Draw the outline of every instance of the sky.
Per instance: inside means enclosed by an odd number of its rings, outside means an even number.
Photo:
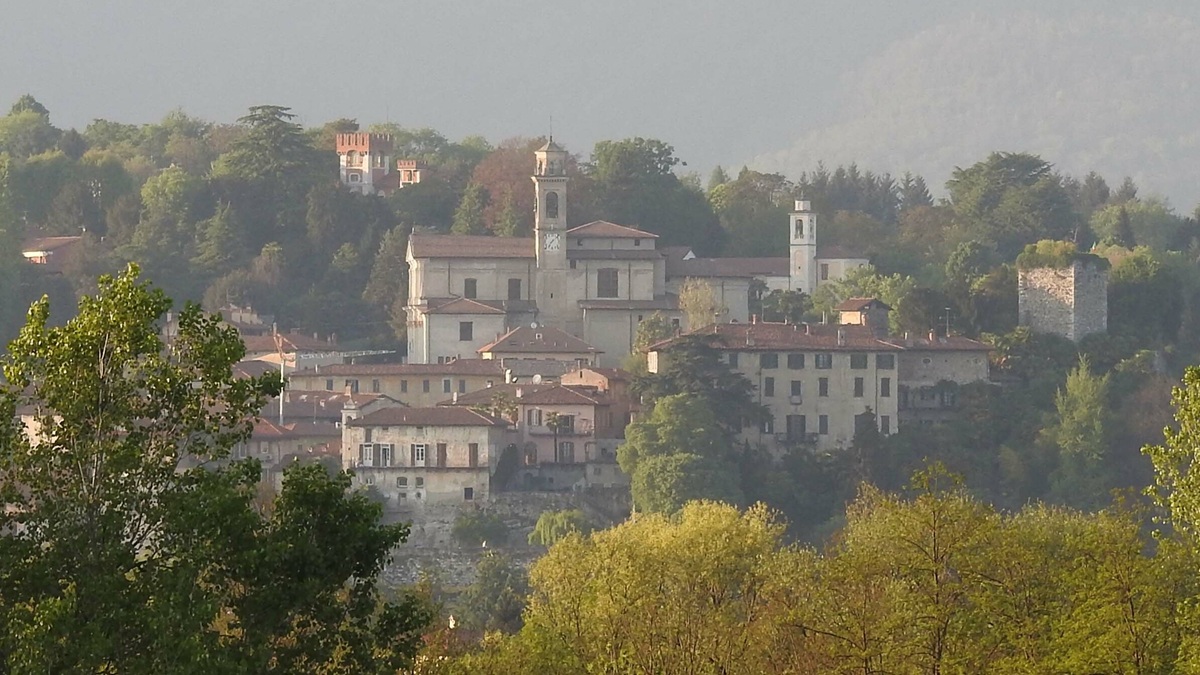
[[[94,118],[136,123],[153,122],[175,108],[220,123],[234,120],[253,104],[290,105],[306,126],[344,117],[436,129],[452,139],[479,133],[493,141],[552,132],[571,151],[586,155],[597,140],[642,136],[668,141],[689,169],[705,175],[718,163],[735,171],[743,165],[797,176],[822,161],[830,166],[853,161],[874,172],[921,172],[937,192],[953,169],[982,159],[992,150],[1036,152],[1068,174],[1097,170],[1115,186],[1126,174],[1188,214],[1200,200],[1200,131],[1193,131],[1200,99],[1200,3],[1112,0],[925,0],[905,4],[887,0],[595,1],[221,0],[7,0],[0,36],[0,106],[30,92],[49,108],[56,126],[84,128]]]

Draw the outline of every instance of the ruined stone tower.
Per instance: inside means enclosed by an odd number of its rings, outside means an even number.
[[[1036,267],[1019,270],[1019,323],[1029,327],[1036,332],[1056,334],[1077,342],[1088,335],[1107,332],[1107,269],[1103,261],[1075,260],[1065,267]]]

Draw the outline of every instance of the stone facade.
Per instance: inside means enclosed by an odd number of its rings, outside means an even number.
[[[1107,332],[1107,271],[1097,265],[1076,260],[1070,267],[1060,268],[1041,267],[1019,270],[1019,322],[1037,332],[1055,334],[1077,342],[1088,335]]]

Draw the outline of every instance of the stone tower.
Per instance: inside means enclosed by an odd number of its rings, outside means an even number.
[[[1089,335],[1107,332],[1107,269],[1097,261],[1075,260],[1067,267],[1041,267],[1019,270],[1019,323],[1037,332],[1056,334],[1077,342]]]
[[[790,215],[790,290],[811,294],[815,290],[817,282],[816,214],[812,212],[810,201],[796,199],[794,211]]]
[[[392,136],[384,134],[360,133],[338,133],[336,137],[336,151],[339,157],[339,170],[342,183],[351,189],[364,194],[375,194],[381,187],[391,168],[393,145]]]
[[[567,243],[566,238],[567,188],[568,178],[565,171],[567,152],[555,143],[551,137],[547,143],[535,151],[535,171],[532,177],[535,187],[534,243],[536,247],[537,281],[536,298],[539,320],[554,325],[566,321],[571,309],[568,304],[567,281]]]

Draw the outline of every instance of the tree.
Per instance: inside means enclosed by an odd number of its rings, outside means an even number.
[[[511,237],[522,236],[527,233],[527,229],[522,229],[522,223],[514,208],[514,202],[511,190],[505,190],[501,199],[499,212],[496,214],[493,226],[493,232],[496,236]]]
[[[467,188],[455,212],[451,230],[453,234],[468,235],[481,235],[487,233],[483,220],[483,210],[488,197],[480,185],[472,183]]]
[[[508,538],[508,527],[498,515],[475,509],[460,513],[453,523],[451,535],[460,545],[473,547],[477,547],[489,544],[494,545],[500,545],[506,542]]]
[[[215,214],[209,219],[199,224],[200,238],[197,248],[197,254],[192,260],[192,264],[207,273],[218,276],[229,272],[241,262],[245,252],[245,245],[242,235],[242,228],[232,207],[228,202],[222,202],[218,206]]]
[[[728,255],[747,256],[777,256],[786,250],[788,241],[786,223],[795,187],[781,174],[767,174],[743,169],[734,181],[727,180],[710,188],[708,198],[718,216],[721,226],[729,235],[729,244],[724,253]]]
[[[1107,474],[1105,462],[1111,433],[1111,416],[1109,400],[1109,375],[1091,375],[1087,358],[1081,358],[1076,368],[1069,373],[1065,385],[1054,398],[1058,424],[1047,430],[1059,449],[1059,467],[1052,479],[1052,490],[1059,499],[1074,506],[1084,508],[1102,505],[1111,479]]]
[[[688,330],[696,330],[720,321],[722,316],[728,312],[728,308],[717,298],[712,284],[708,280],[700,278],[686,278],[680,286],[679,291],[679,305],[684,317]]]
[[[898,274],[884,275],[877,272],[874,267],[869,265],[849,271],[843,278],[836,281],[820,285],[812,296],[813,310],[827,316],[832,316],[837,305],[850,297],[870,297],[879,299],[893,308],[888,318],[892,332],[914,331],[919,332],[929,329],[928,317],[924,316],[913,303],[916,283],[912,278]]]
[[[29,112],[42,116],[49,117],[49,113],[48,109],[29,93],[23,95],[11,106],[9,114],[14,115],[22,113]]]
[[[281,388],[277,375],[235,380],[230,367],[245,353],[235,331],[191,304],[179,314],[179,333],[168,349],[158,338],[158,327],[171,301],[139,280],[133,266],[116,278],[102,277],[97,296],[81,299],[78,315],[62,327],[49,328],[47,301],[36,303],[4,362],[0,495],[9,506],[0,517],[6,535],[0,542],[0,556],[8,582],[0,590],[0,657],[6,670],[58,672],[323,672],[327,668],[390,673],[410,660],[424,617],[411,602],[381,603],[374,583],[391,549],[406,537],[406,527],[378,525],[379,509],[348,493],[349,474],[328,475],[321,466],[302,466],[286,473],[282,492],[267,514],[254,506],[261,469],[256,460],[229,461],[230,449],[248,438],[256,411]],[[28,428],[15,418],[18,405],[34,409]]]
[[[588,534],[594,529],[583,512],[577,509],[569,509],[557,511],[545,511],[540,514],[532,532],[528,535],[528,543],[536,545],[550,547],[573,533],[584,535]]]
[[[502,631],[508,633],[516,632],[522,625],[522,614],[529,591],[527,575],[523,569],[494,551],[487,551],[477,564],[474,582],[465,589],[459,601],[465,626],[481,631]]]
[[[1182,248],[1182,237],[1186,224],[1185,219],[1176,214],[1168,204],[1160,199],[1151,198],[1144,200],[1132,200],[1108,206],[1095,212],[1090,221],[1090,228],[1098,240],[1106,240],[1130,248],[1135,244],[1142,245],[1158,251],[1163,251]]]
[[[898,188],[900,207],[903,212],[919,206],[933,206],[933,200],[923,177],[906,172],[901,178]]]
[[[386,312],[398,300],[407,301],[407,264],[405,260],[409,227],[401,225],[386,232],[381,240],[371,268],[370,276],[363,292],[363,299]]]

